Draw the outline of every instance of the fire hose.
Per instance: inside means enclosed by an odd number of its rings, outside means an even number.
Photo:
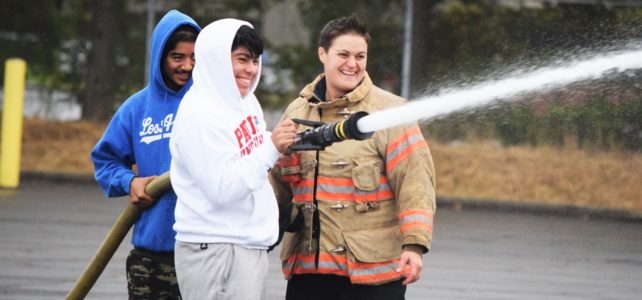
[[[119,216],[105,238],[94,256],[65,298],[66,300],[84,299],[95,283],[133,225],[139,218],[144,209],[138,207],[130,203]],[[145,188],[145,192],[153,198],[157,198],[165,192],[171,187],[169,171],[152,180]]]

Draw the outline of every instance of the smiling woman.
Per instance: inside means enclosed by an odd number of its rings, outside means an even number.
[[[318,48],[319,59],[323,63],[326,81],[326,99],[334,99],[344,95],[355,88],[364,78],[366,69],[368,45],[366,38],[357,34],[347,34],[336,37],[333,41],[331,45],[326,48],[322,46]]]
[[[301,224],[292,224],[298,228],[284,233],[282,255],[284,276],[289,280],[285,299],[404,299],[406,286],[420,279],[423,266],[421,256],[428,251],[432,237],[432,219],[435,209],[435,188],[434,168],[428,147],[416,123],[378,131],[367,140],[336,143],[316,153],[304,151],[280,162],[281,168],[272,168],[273,183],[280,203],[293,202]],[[357,112],[372,112],[401,104],[405,100],[374,85],[366,71],[369,36],[364,25],[354,15],[328,21],[321,31],[317,53],[325,71],[305,87],[284,113],[283,119],[305,119],[327,123],[344,121]],[[352,207],[347,213],[337,214],[344,208]]]

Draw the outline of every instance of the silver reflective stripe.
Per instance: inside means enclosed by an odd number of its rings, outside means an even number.
[[[424,215],[416,214],[414,215],[410,215],[403,218],[400,222],[400,226],[410,222],[416,221],[420,221],[428,224],[432,224],[432,219]]]
[[[398,262],[389,262],[391,263],[370,268],[353,269],[349,270],[350,274],[350,276],[364,276],[373,275],[377,274],[384,273],[396,270],[397,266],[398,266]]]
[[[292,189],[294,194],[308,194],[312,193],[313,189],[314,188],[309,186],[305,186],[303,187],[293,187]]]
[[[331,269],[347,271],[347,265],[343,264],[339,264],[333,261],[319,261],[318,269],[322,269],[320,268],[327,269]],[[295,262],[295,266],[296,268],[307,269],[316,269],[315,263],[313,262],[306,262],[297,261]]]
[[[392,151],[388,155],[386,159],[388,161],[393,161],[396,156],[403,151],[409,146],[414,143],[421,140],[424,140],[422,136],[418,134],[414,134],[410,136],[400,144]]]
[[[318,184],[317,187],[318,191],[320,191],[330,193],[353,193],[355,189],[354,188],[353,186],[341,186],[325,184]]]

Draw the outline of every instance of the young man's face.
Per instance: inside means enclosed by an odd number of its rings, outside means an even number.
[[[326,81],[326,96],[332,99],[339,98],[354,89],[361,81],[364,78],[367,60],[367,55],[368,45],[364,37],[351,33],[338,36],[332,42],[327,52],[323,47],[319,47],[318,51],[319,57],[324,66],[324,70]]]
[[[178,42],[173,50],[169,51],[167,55],[163,60],[162,67],[163,77],[166,84],[172,90],[177,91],[185,85],[189,81],[195,63],[194,54],[194,42]]]
[[[254,58],[250,52],[246,47],[240,46],[231,52],[231,55],[233,72],[236,84],[242,96],[245,97],[248,93],[257,75],[259,68],[258,61],[258,57]]]

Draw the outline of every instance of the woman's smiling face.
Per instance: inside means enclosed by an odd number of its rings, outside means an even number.
[[[335,37],[327,51],[321,46],[318,50],[319,58],[323,64],[326,82],[326,100],[335,99],[340,97],[351,91],[361,82],[365,75],[368,45],[365,38],[354,33],[348,33]]]

